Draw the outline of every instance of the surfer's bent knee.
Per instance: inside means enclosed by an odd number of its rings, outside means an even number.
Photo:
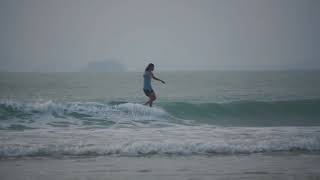
[[[155,95],[153,95],[152,98],[153,101],[157,99]]]

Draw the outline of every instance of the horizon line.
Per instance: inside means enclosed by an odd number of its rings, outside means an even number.
[[[299,68],[275,69],[241,69],[243,68],[235,69],[236,68],[230,69],[232,68],[228,69],[168,69],[164,68],[162,69],[157,69],[158,72],[176,72],[174,71],[183,72],[190,72],[209,71],[245,71],[249,72],[252,71],[256,72],[271,71],[320,71],[320,68]],[[133,69],[129,70],[119,71],[80,71],[82,70],[74,71],[10,71],[0,70],[0,73],[112,73],[131,72],[143,72],[144,70],[145,69],[141,69],[141,71]]]

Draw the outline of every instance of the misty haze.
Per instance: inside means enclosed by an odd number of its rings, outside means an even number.
[[[47,0],[1,0],[0,5],[0,39],[0,71],[53,72],[78,71],[91,62],[106,59],[117,59],[131,71],[140,71],[146,64],[151,62],[158,65],[163,70],[239,70],[320,69],[320,43],[319,0],[244,0],[240,1],[228,0],[134,0],[130,1],[120,0],[93,1],[79,0],[57,0],[53,1]]]
[[[117,62],[113,60],[104,60],[106,61],[101,61],[89,62],[88,65],[81,71],[88,72],[122,72],[127,70],[127,69],[124,65],[119,62]]]

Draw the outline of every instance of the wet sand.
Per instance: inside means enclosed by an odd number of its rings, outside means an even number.
[[[268,154],[237,155],[201,156],[162,156],[140,157],[98,157],[76,158],[65,157],[63,158],[49,158],[33,157],[13,159],[0,159],[0,179],[3,180],[95,180],[123,180],[127,179],[134,180],[164,179],[177,180],[182,180],[243,179],[277,179],[281,180],[285,179],[296,180],[306,179],[315,180],[320,179],[320,154],[290,153],[274,153]]]

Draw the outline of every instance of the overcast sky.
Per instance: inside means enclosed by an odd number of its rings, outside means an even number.
[[[85,66],[89,62],[113,59],[127,66],[129,70],[138,71],[143,71],[147,63],[153,62],[159,70],[195,69],[279,69],[320,68],[320,0],[0,0],[0,71],[77,71]]]

